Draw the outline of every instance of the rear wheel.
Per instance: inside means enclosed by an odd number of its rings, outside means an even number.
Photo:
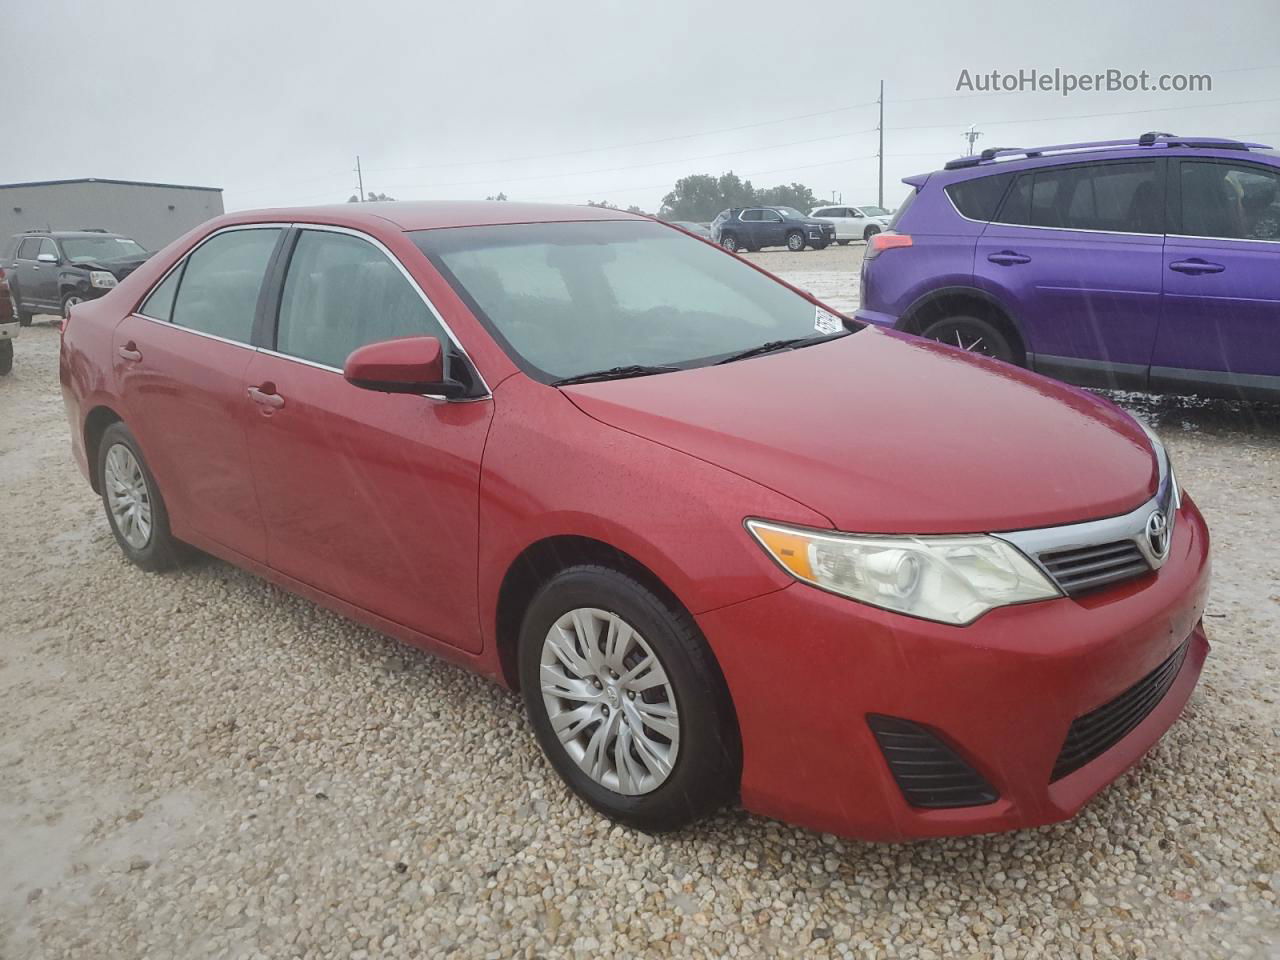
[[[971,352],[1009,362],[1014,362],[1014,352],[1008,338],[995,325],[984,319],[974,316],[960,315],[945,318],[934,322],[922,331],[922,336]]]
[[[732,234],[722,235],[720,243],[723,249],[732,253],[736,253],[739,249],[739,245],[736,237]]]
[[[563,570],[539,590],[525,614],[520,636],[519,663],[523,697],[535,735],[553,767],[575,793],[604,815],[639,829],[658,832],[683,827],[731,800],[740,778],[740,748],[730,699],[711,653],[691,617],[631,577],[603,566],[582,565]]]
[[[13,341],[9,339],[0,340],[0,375],[7,375],[12,371],[14,352]]]
[[[183,545],[171,535],[166,508],[155,481],[130,430],[120,421],[106,428],[99,443],[97,467],[99,488],[112,532],[126,557],[144,570],[161,571],[177,566],[183,558]]]
[[[881,229],[877,226],[868,226],[864,231],[863,237],[864,241],[869,241],[871,237],[881,232]]]
[[[793,252],[798,252],[804,250],[805,242],[803,235],[797,231],[793,231],[786,236],[786,247]]]

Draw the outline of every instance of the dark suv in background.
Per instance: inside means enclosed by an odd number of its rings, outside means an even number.
[[[711,224],[712,240],[730,252],[745,250],[752,252],[768,246],[784,246],[793,251],[802,251],[806,245],[821,250],[836,240],[834,224],[810,217],[791,207],[767,207],[731,208],[720,213]]]
[[[1015,363],[1082,385],[1270,400],[1280,399],[1280,155],[1261,144],[1150,133],[1137,138],[1026,149],[995,149],[949,162],[943,170],[905,180],[913,189],[887,231],[870,239],[863,265],[859,317]]]
[[[76,231],[28,231],[10,239],[0,262],[9,283],[21,325],[29,325],[35,313],[54,313],[65,317],[72,304],[102,296],[152,255],[131,238],[101,230]]]

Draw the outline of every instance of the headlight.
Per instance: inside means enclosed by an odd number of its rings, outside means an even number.
[[[1163,442],[1154,429],[1135,417],[1135,421],[1146,434],[1151,443],[1158,461],[1162,463],[1168,474],[1172,495],[1172,504],[1174,512],[1181,509],[1181,491],[1174,470],[1172,461]]]
[[[748,519],[747,528],[770,555],[796,579],[870,605],[944,623],[964,626],[995,607],[1057,597],[1061,594],[1040,569],[1008,542],[983,535],[941,536],[868,536],[819,532]]]
[[[107,271],[94,270],[90,272],[90,283],[92,287],[108,289],[117,286],[118,281],[114,275]]]

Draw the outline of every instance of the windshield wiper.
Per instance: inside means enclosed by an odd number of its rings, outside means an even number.
[[[557,386],[630,378],[677,371],[682,368],[666,365],[641,365],[634,364],[613,367],[601,370],[588,372],[552,381],[552,385]]]
[[[842,330],[835,333],[817,336],[803,337],[775,340],[730,355],[715,362],[719,364],[723,364],[806,345],[810,345],[849,335],[849,330]]]

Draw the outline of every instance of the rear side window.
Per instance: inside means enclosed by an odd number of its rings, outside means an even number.
[[[1280,241],[1280,172],[1253,165],[1182,160],[1180,166],[1182,234],[1199,237]]]
[[[40,238],[27,237],[21,243],[17,255],[17,259],[31,260],[35,260],[39,251],[40,243]]]
[[[1014,176],[1011,172],[953,183],[945,188],[948,195],[961,214],[969,219],[987,222],[993,219],[1008,187]]]
[[[352,351],[371,343],[413,336],[436,336],[447,346],[446,334],[421,296],[395,263],[369,242],[349,235],[322,231],[303,231],[292,254],[281,300],[276,349],[281,353],[341,370]]]
[[[248,343],[251,337],[259,293],[268,264],[281,232],[279,228],[234,230],[218,234],[199,247],[188,257],[172,308],[172,321],[175,325],[237,342]]]
[[[913,203],[918,193],[918,188],[913,188],[906,197],[898,208],[889,224],[887,229],[896,231],[899,223],[904,215]]]
[[[1132,233],[1163,233],[1163,201],[1154,161],[1136,161],[1037,170],[1020,176],[999,215],[1000,222],[1053,228]]]
[[[147,317],[168,322],[172,319],[172,310],[176,293],[185,264],[181,264],[171,271],[162,283],[154,289],[144,302],[138,312]]]

